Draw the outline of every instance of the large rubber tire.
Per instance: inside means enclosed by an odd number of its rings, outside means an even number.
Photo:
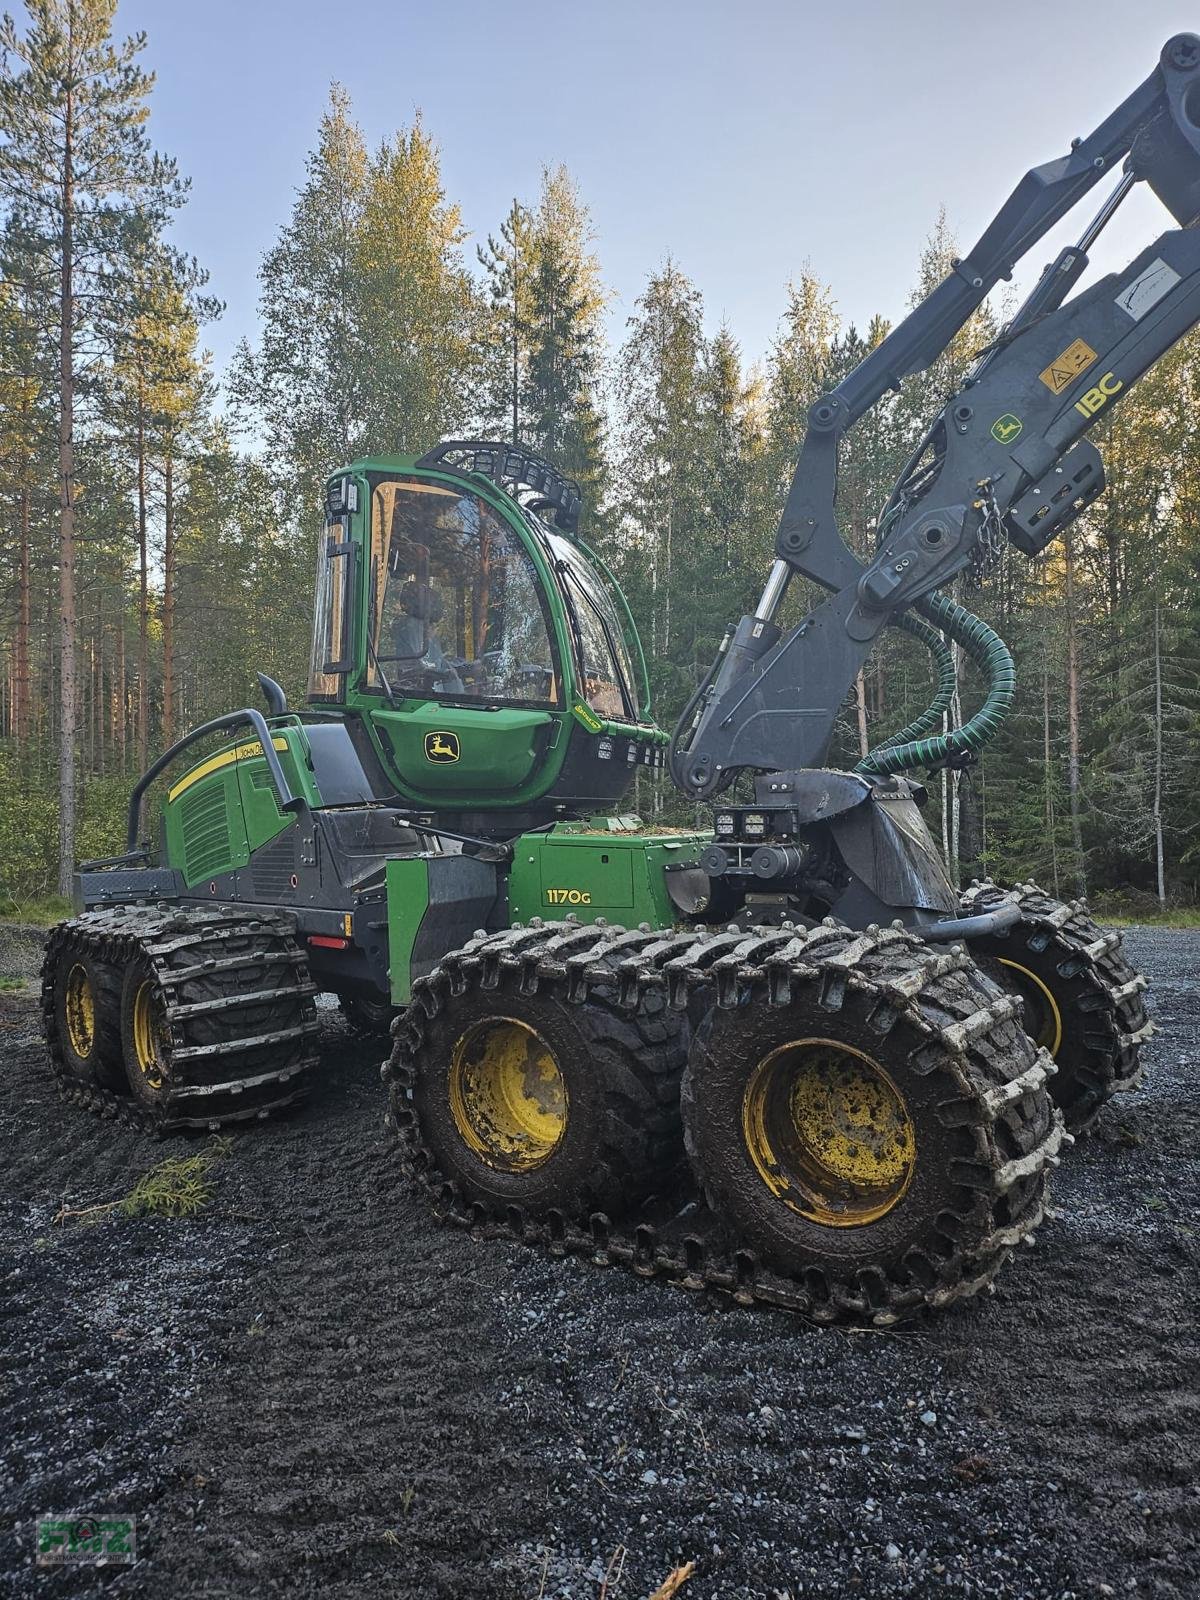
[[[340,994],[338,998],[340,1009],[345,1020],[348,1032],[356,1037],[368,1040],[385,1039],[390,1037],[394,1020],[400,1014],[400,1010],[385,999],[372,999],[357,995]]]
[[[47,953],[42,972],[44,1028],[57,1065],[66,1078],[89,1088],[116,1089],[123,1085],[120,1033],[121,973],[112,963],[103,959],[78,935],[55,944]],[[91,1017],[90,1039],[86,1045],[78,1037],[78,1024],[73,1030],[69,1017],[73,992],[81,977],[89,992]]]
[[[789,963],[744,970],[696,1034],[683,1082],[682,1109],[687,1153],[712,1209],[770,1265],[806,1284],[833,1317],[846,1305],[886,1312],[918,1284],[928,1305],[971,1294],[989,1280],[1042,1216],[1047,1172],[1061,1137],[1045,1086],[1047,1064],[1020,1027],[1019,1009],[960,952],[938,952],[908,934],[871,928],[861,935],[831,923],[798,938],[798,953]],[[765,1162],[750,1112],[760,1075],[801,1041],[828,1041],[894,1091],[908,1119],[904,1185],[897,1179],[880,1215],[873,1212],[883,1190],[855,1201],[848,1179],[845,1203],[819,1205],[776,1153]],[[854,1098],[840,1104],[852,1137],[869,1126]],[[794,1096],[781,1102],[780,1119],[798,1117]]]
[[[228,1123],[261,1118],[303,1099],[314,1060],[313,1039],[318,1027],[313,1001],[314,987],[290,917],[218,908],[121,908],[87,913],[50,931],[44,970],[43,1013],[52,1070],[65,1097],[106,1116],[118,1116],[156,1135],[187,1129],[216,1129]],[[83,953],[104,975],[107,999],[106,1074],[83,1077],[77,1069],[56,997],[56,976]],[[156,1055],[152,1073],[141,1071],[133,1022],[139,993],[152,1010]],[[119,980],[120,1003],[112,998]]]
[[[1021,905],[1022,920],[1004,934],[973,941],[970,949],[996,979],[1025,1002],[1025,1026],[1053,1057],[1058,1069],[1050,1090],[1070,1129],[1078,1132],[1089,1126],[1112,1095],[1136,1086],[1140,1076],[1140,1045],[1152,1032],[1143,1001],[1146,980],[1127,962],[1118,932],[1105,933],[1093,920],[1082,900],[1064,904],[1033,883],[1020,884],[1012,892],[986,881],[973,884],[961,898],[964,916],[988,911],[1015,893]]]
[[[406,1088],[393,1084],[391,1114],[458,1198],[501,1216],[514,1206],[534,1220],[555,1212],[581,1218],[595,1212],[621,1218],[651,1194],[671,1187],[683,1162],[679,1115],[679,1080],[686,1055],[687,1021],[668,1008],[665,995],[654,995],[639,1015],[618,1007],[615,983],[592,988],[585,1003],[567,1001],[567,978],[561,972],[542,974],[533,993],[519,971],[498,961],[487,981],[479,964],[458,966],[450,955],[454,984],[444,968],[421,988],[421,1003],[410,1006],[398,1028],[394,1063],[403,1059]],[[464,1131],[460,1096],[457,1114],[454,1080],[461,1043],[478,1030],[503,1018],[532,1030],[552,1054],[565,1091],[565,1118],[556,1145],[539,1163],[518,1171],[500,1164],[498,1151],[481,1152]]]

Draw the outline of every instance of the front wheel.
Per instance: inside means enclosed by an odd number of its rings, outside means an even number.
[[[615,1219],[626,1214],[648,1196],[672,1185],[682,1161],[677,1090],[685,1052],[685,1023],[657,994],[634,1016],[617,1004],[616,982],[598,981],[577,993],[555,956],[565,943],[591,940],[601,973],[606,960],[601,933],[565,924],[545,924],[540,933],[516,930],[491,936],[469,953],[451,952],[420,989],[398,1029],[388,1076],[393,1078],[392,1113],[409,1147],[464,1199],[503,1220],[515,1208],[538,1220],[555,1211],[579,1220],[599,1211]],[[512,952],[533,938],[546,955],[533,992]]]
[[[1018,1008],[962,954],[937,951],[894,929],[858,934],[829,922],[797,938],[795,959],[742,968],[737,993],[727,993],[698,1030],[683,1081],[682,1110],[687,1152],[713,1211],[768,1264],[805,1284],[822,1321],[857,1315],[890,1321],[916,1303],[939,1304],[974,1293],[995,1275],[1016,1243],[1033,1231],[1042,1215],[1047,1171],[1061,1142],[1061,1126],[1045,1091],[1046,1063],[1020,1028]]]
[[[1070,1129],[1078,1131],[1089,1126],[1112,1095],[1136,1086],[1140,1073],[1140,1046],[1152,1033],[1142,998],[1148,983],[1126,960],[1118,932],[1104,932],[1091,917],[1083,902],[1061,903],[1030,882],[1010,891],[1019,899],[1022,919],[1003,934],[972,941],[971,952],[1000,983],[1023,1001],[1025,1031],[1052,1056],[1058,1069],[1050,1090]],[[990,911],[1009,898],[1009,892],[987,881],[973,884],[961,899],[964,916]]]

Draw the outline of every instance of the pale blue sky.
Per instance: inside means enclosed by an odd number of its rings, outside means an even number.
[[[670,252],[702,290],[711,327],[726,317],[749,360],[765,354],[783,303],[785,282],[807,263],[832,286],[842,314],[863,324],[872,312],[902,313],[920,248],[942,203],[965,248],[1029,165],[1064,152],[1072,135],[1088,133],[1151,69],[1171,33],[1200,26],[1200,7],[1164,0],[925,0],[822,0],[608,0],[604,3],[454,0],[120,0],[117,29],[150,34],[145,60],[158,74],[151,124],[156,145],[175,156],[194,187],[175,236],[207,266],[227,314],[206,336],[221,365],[239,337],[254,331],[258,261],[288,214],[333,78],[345,83],[370,143],[411,120],[418,107],[441,147],[446,190],[461,206],[473,245],[497,227],[513,196],[535,197],[542,164],[565,161],[592,210],[604,275],[617,296],[609,325],[617,338],[647,275]],[[1108,270],[1170,223],[1151,196],[1134,197],[1096,260]],[[1030,259],[1031,274],[1053,252],[1049,246]]]

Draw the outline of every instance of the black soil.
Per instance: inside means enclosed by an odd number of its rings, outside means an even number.
[[[235,1136],[203,1217],[54,1222],[57,1211],[115,1199],[180,1142],[165,1145],[59,1106],[27,1014],[0,1012],[0,1479],[2,1595],[417,1597],[644,1600],[679,1564],[696,1562],[682,1600],[835,1596],[1194,1597],[1200,1594],[1200,1335],[1196,1313],[1200,1244],[1200,935],[1135,930],[1127,944],[1151,977],[1159,1033],[1143,1091],[1118,1101],[1065,1160],[1054,1185],[1058,1215],[1003,1273],[994,1296],[897,1332],[860,1334],[822,1332],[777,1313],[744,1311],[578,1262],[548,1262],[515,1246],[480,1243],[430,1222],[398,1173],[378,1078],[379,1049],[354,1043],[328,1011],[320,1089],[303,1113]],[[78,1512],[136,1514],[141,1558],[134,1568],[48,1573],[33,1566],[35,1517]]]

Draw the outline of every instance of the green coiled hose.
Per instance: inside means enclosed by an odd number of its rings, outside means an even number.
[[[1004,642],[983,620],[936,592],[915,606],[922,616],[958,644],[983,673],[987,687],[984,704],[965,724],[944,734],[924,737],[939,720],[951,702],[954,686],[953,662],[943,641],[938,638],[936,648],[925,635],[933,629],[916,632],[920,624],[908,625],[908,617],[898,623],[926,643],[935,656],[939,675],[938,693],[928,710],[889,741],[868,753],[854,769],[863,775],[884,776],[920,767],[938,767],[954,756],[981,751],[998,732],[1010,710],[1017,684],[1013,658]]]
[[[908,633],[925,645],[933,657],[938,675],[938,687],[933,701],[927,709],[880,745],[870,755],[919,739],[941,728],[943,715],[950,710],[957,685],[957,678],[952,652],[937,631],[908,612],[893,620],[892,625]]]

